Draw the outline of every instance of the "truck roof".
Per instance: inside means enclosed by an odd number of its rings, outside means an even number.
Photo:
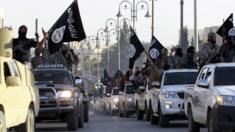
[[[229,63],[219,63],[206,65],[206,67],[235,67],[235,63],[233,62]]]
[[[198,70],[196,69],[172,69],[164,71],[166,73],[170,73],[183,72],[198,72]]]

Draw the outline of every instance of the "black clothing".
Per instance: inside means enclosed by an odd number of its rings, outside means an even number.
[[[16,38],[18,39],[13,39],[13,58],[23,63],[23,62],[28,61],[26,62],[30,62],[30,48],[35,47],[36,47],[37,43],[34,39],[22,38]]]

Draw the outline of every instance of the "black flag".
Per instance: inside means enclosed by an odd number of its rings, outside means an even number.
[[[153,62],[154,62],[154,60],[161,56],[162,49],[164,49],[164,46],[153,36],[152,35],[151,47],[150,45],[149,51],[149,55]]]
[[[144,48],[136,34],[132,28],[129,29],[131,30],[130,37],[130,45],[128,50],[129,54],[129,68],[132,69],[133,69],[135,61],[137,60],[135,59],[138,59],[143,51],[144,51]]]
[[[217,32],[217,35],[218,33],[221,37],[226,38],[228,37],[228,33],[231,28],[233,28],[233,13],[227,18],[226,22],[225,20],[222,26],[221,26]]]
[[[85,34],[82,22],[80,15],[77,1],[75,0],[66,10],[62,15],[56,22],[49,31],[49,35],[48,46],[49,49],[51,54],[58,51],[58,50],[62,45],[64,42],[79,41],[80,41],[86,38],[86,34]]]

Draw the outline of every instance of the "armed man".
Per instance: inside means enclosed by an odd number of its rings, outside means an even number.
[[[40,42],[36,41],[33,39],[28,39],[27,36],[27,27],[24,25],[23,25],[19,27],[18,34],[18,38],[14,39],[13,40],[13,58],[21,62],[22,63],[26,64],[31,62],[30,59],[30,49],[34,47],[35,48],[42,48],[43,45],[48,38],[48,33],[44,33],[44,37]]]

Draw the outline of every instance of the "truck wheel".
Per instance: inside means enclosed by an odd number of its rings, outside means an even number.
[[[7,132],[6,126],[6,122],[5,117],[2,111],[0,111],[0,132]]]
[[[147,103],[145,106],[145,109],[146,121],[150,121],[150,111],[147,107]],[[149,106],[149,108],[150,108],[150,107]]]
[[[153,125],[158,123],[158,117],[154,116],[154,114],[151,106],[150,108],[150,123],[153,124]]]
[[[123,113],[122,114],[119,110],[119,117],[123,117],[124,116]]]
[[[188,107],[188,124],[189,132],[200,132],[200,124],[196,123],[193,118],[191,107]]]
[[[121,107],[119,103],[118,105],[118,109],[119,117],[123,117],[124,116],[122,112],[121,111]]]
[[[78,115],[78,111],[76,106],[73,110],[74,111],[69,112],[67,115],[67,128],[70,132],[71,131],[77,130],[78,126],[78,117],[77,119]]]
[[[129,115],[127,111],[126,110],[125,108],[124,110],[124,117],[127,118],[129,117]]]
[[[167,127],[167,126],[169,123],[169,121],[166,116],[162,114],[161,109],[160,107],[159,112],[159,126],[162,127]]]
[[[88,102],[84,102],[84,112],[83,110],[84,114],[84,122],[88,122],[89,120],[89,106]]]
[[[208,117],[207,121],[208,127],[208,132],[222,132],[222,130],[218,129],[215,124],[215,120],[214,120],[212,111],[208,113]]]
[[[137,119],[139,120],[143,120],[144,114],[143,116],[143,112],[139,110],[138,103],[137,104],[136,108],[137,106]]]
[[[29,108],[27,116],[25,123],[19,125],[17,129],[18,129],[19,132],[35,132],[35,116],[34,111],[30,108]]]
[[[84,110],[83,106],[84,108],[83,104],[83,102],[80,107],[80,111],[79,109],[80,112],[78,116],[77,117],[78,121],[77,125],[78,123],[78,128],[83,128],[84,124],[84,115],[83,110]]]

